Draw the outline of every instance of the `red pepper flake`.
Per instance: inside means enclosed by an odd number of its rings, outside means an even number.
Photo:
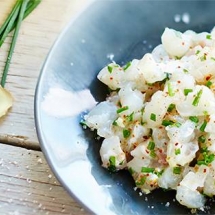
[[[179,80],[176,82],[180,84],[182,82]]]
[[[212,75],[210,75],[212,74],[208,75],[205,77],[206,81],[210,80],[210,79]]]
[[[113,77],[110,77],[110,80],[113,80]]]
[[[175,145],[176,146],[180,143],[176,142]]]
[[[184,41],[183,43],[182,41],[182,45],[185,45]]]
[[[149,153],[149,151],[147,150],[145,150],[148,155]]]
[[[207,170],[205,169],[203,171],[205,174]]]

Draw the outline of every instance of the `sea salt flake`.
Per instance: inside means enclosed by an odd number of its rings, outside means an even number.
[[[179,22],[181,21],[181,16],[179,14],[175,14],[174,19],[174,21],[178,23]]]
[[[184,13],[182,16],[182,20],[185,24],[189,24],[190,22],[190,15],[188,13]]]

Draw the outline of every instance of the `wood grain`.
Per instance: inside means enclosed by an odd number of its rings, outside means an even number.
[[[0,144],[1,157],[0,160],[0,214],[29,215],[55,214],[58,215],[64,214],[81,215],[88,215],[67,193],[60,185],[49,168],[41,152],[32,150],[28,150],[23,148]]]
[[[44,158],[42,152],[36,150],[40,149],[36,134],[34,120],[34,97],[35,89],[40,70],[51,47],[59,34],[69,21],[72,18],[85,6],[87,0],[43,0],[38,7],[32,14],[23,21],[18,39],[13,56],[6,84],[6,88],[11,92],[14,98],[14,104],[7,116],[0,119],[0,143],[0,149],[1,153],[0,158],[0,214],[17,215],[31,215],[36,214],[41,215],[45,214],[56,215],[66,214],[79,215],[85,215],[87,214],[67,193],[58,182],[51,171]],[[11,10],[17,0],[0,0],[0,26]],[[0,75],[3,70],[11,41],[12,35],[11,33],[3,45],[0,49]]]
[[[14,52],[5,87],[11,92],[14,98],[14,104],[8,115],[0,120],[0,141],[5,143],[17,145],[39,150],[39,146],[35,130],[34,115],[34,97],[35,89],[40,70],[51,47],[61,31],[66,25],[86,4],[87,0],[43,0],[33,13],[26,18],[22,24],[16,47]],[[2,24],[15,2],[15,0],[0,0],[0,24]],[[11,39],[11,36],[9,36],[0,50],[0,71],[3,71]]]

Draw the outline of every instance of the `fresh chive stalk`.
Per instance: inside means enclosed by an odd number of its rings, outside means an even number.
[[[8,73],[9,67],[11,61],[12,55],[14,51],[15,46],[17,39],[21,24],[22,20],[23,20],[24,12],[26,8],[28,1],[29,0],[23,0],[20,10],[19,14],[17,23],[14,34],[12,40],[8,55],[5,66],[3,72],[1,82],[1,86],[3,87],[5,86],[6,78]]]
[[[1,46],[8,35],[13,29],[15,29],[10,47],[5,65],[2,75],[1,82],[1,86],[4,87],[5,85],[6,79],[8,72],[11,60],[13,54],[17,39],[21,24],[22,20],[30,14],[37,6],[41,1],[42,0],[17,0],[17,1],[12,10],[3,24],[0,29],[0,48]]]
[[[207,121],[205,119],[204,121],[200,127],[200,131],[204,132],[205,129],[207,125]]]
[[[3,24],[0,29],[0,37],[2,37],[3,32],[4,32],[7,27],[7,26],[11,19],[14,15],[14,14],[17,9],[18,8],[19,8],[21,1],[22,0],[18,0],[15,5],[13,9],[12,10]]]
[[[19,10],[21,6],[25,0],[17,0],[17,1],[14,7],[9,15],[5,21],[0,29],[0,48],[6,38],[10,32],[16,28],[18,20],[18,15],[17,11],[21,11]],[[41,1],[42,0],[28,0],[28,1],[23,17],[22,21],[24,19],[38,6]]]

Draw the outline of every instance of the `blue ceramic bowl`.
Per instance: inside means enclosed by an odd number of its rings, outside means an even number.
[[[129,174],[125,171],[112,174],[102,167],[99,155],[99,150],[101,143],[91,131],[83,129],[79,123],[84,113],[94,104],[105,99],[107,92],[106,87],[95,78],[102,67],[110,62],[112,57],[117,63],[122,64],[134,58],[140,59],[146,52],[150,52],[153,48],[160,43],[160,37],[165,27],[169,27],[182,31],[189,29],[197,31],[210,31],[215,24],[214,14],[215,10],[215,1],[166,1],[100,0],[94,2],[74,20],[67,27],[56,42],[49,54],[40,75],[35,97],[35,117],[38,136],[41,147],[52,169],[59,180],[69,193],[88,210],[94,214],[106,215],[110,214],[131,215],[166,214],[189,214],[190,210],[178,204],[175,200],[175,191],[156,190],[152,194],[140,196],[138,191],[134,191],[134,183]],[[206,212],[215,214],[215,207],[210,199],[207,203],[208,208]],[[205,213],[199,210],[198,214]],[[186,13],[190,16],[188,20]]]

